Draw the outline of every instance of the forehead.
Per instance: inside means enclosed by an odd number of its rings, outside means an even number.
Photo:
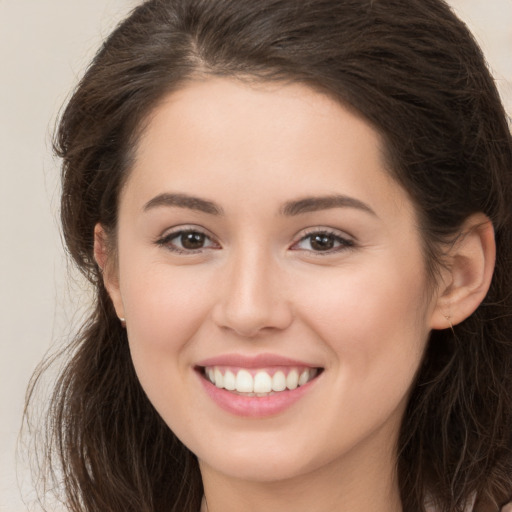
[[[232,79],[209,78],[205,80],[193,82],[164,98],[149,117],[137,148],[135,162],[128,184],[134,183],[132,190],[141,201],[164,191],[187,192],[193,187],[204,195],[224,196],[228,199],[243,201],[248,205],[271,195],[283,202],[293,196],[347,193],[391,199],[394,206],[407,199],[406,194],[389,175],[385,164],[381,137],[366,121],[331,98],[304,85],[296,84],[291,85],[260,83],[250,84]]]
[[[363,118],[329,96],[302,84],[291,84],[243,81],[236,79],[210,77],[192,82],[164,97],[147,119],[137,152],[138,156],[147,157],[146,149],[153,151],[158,144],[173,144],[171,137],[179,136],[181,146],[185,141],[197,147],[199,140],[203,143],[214,142],[216,148],[224,150],[230,147],[242,150],[248,148],[256,152],[260,147],[281,149],[286,140],[290,146],[306,135],[312,143],[305,147],[301,144],[300,149],[305,150],[324,141],[324,146],[330,145],[337,136],[336,146],[341,147],[346,139],[344,129],[348,126],[358,140],[365,140],[374,146],[375,150],[380,151],[382,143],[380,136]],[[224,135],[223,145],[219,148],[218,139]]]

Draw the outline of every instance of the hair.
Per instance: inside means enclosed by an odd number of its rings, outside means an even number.
[[[95,288],[94,309],[70,346],[71,356],[56,385],[47,422],[47,454],[58,469],[69,511],[198,512],[203,491],[197,459],[178,439],[158,415],[139,384],[130,357],[126,333],[117,318],[93,254],[95,224],[101,223],[115,245],[118,197],[133,164],[137,142],[150,115],[164,97],[192,81],[218,75],[253,82],[273,81],[301,83],[327,94],[358,113],[376,129],[384,141],[389,172],[408,193],[417,210],[425,251],[425,261],[433,279],[447,244],[457,236],[468,216],[482,211],[494,225],[497,253],[495,271],[488,295],[474,314],[452,329],[432,332],[415,381],[399,433],[397,473],[404,512],[424,511],[428,495],[442,512],[461,512],[472,495],[478,495],[477,507],[498,507],[512,498],[512,154],[512,140],[506,116],[483,56],[467,28],[441,0],[152,0],[142,3],[105,41],[63,112],[55,142],[56,152],[62,159],[62,226],[69,254]]]

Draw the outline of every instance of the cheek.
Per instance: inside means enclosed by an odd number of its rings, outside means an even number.
[[[332,377],[330,384],[333,391],[333,405],[329,410],[329,417],[322,420],[329,422],[333,433],[342,428],[346,435],[338,440],[342,447],[359,438],[368,435],[389,419],[393,424],[392,431],[398,430],[409,392],[418,368],[421,362],[429,332],[427,325],[427,306],[424,299],[422,283],[413,281],[410,276],[403,276],[398,272],[394,274],[388,267],[387,279],[366,273],[362,275],[354,271],[344,276],[343,280],[334,280],[313,295],[318,299],[304,302],[303,319],[331,351],[327,371]]]
[[[170,428],[186,441],[190,426],[196,418],[197,414],[189,405],[193,402],[188,391],[194,386],[191,368],[193,362],[189,349],[207,314],[208,308],[206,303],[207,293],[203,293],[206,287],[203,279],[193,273],[170,272],[168,268],[138,273],[132,272],[129,279],[125,280],[122,289],[127,321],[127,332],[132,360],[140,383],[150,401]]]
[[[144,388],[152,400],[155,394],[163,393],[158,388],[165,382],[181,378],[188,378],[191,363],[187,346],[194,337],[206,318],[210,307],[208,301],[212,294],[208,292],[208,283],[200,272],[191,268],[173,271],[166,265],[158,265],[138,266],[139,272],[129,271],[127,264],[125,273],[120,272],[121,293],[123,298],[131,354],[139,378]]]
[[[332,351],[332,364],[343,366],[344,370],[338,374],[355,381],[373,382],[377,386],[383,382],[400,381],[400,385],[411,380],[421,360],[429,332],[429,304],[425,297],[425,280],[417,270],[422,266],[391,264],[367,266],[361,271],[354,267],[322,282],[308,282],[309,291],[302,305],[303,319],[326,343]]]
[[[127,279],[121,279],[121,292],[127,318],[133,329],[139,332],[148,340],[163,341],[167,344],[174,338],[181,338],[185,332],[193,333],[197,327],[196,323],[200,321],[204,315],[208,298],[208,285],[200,271],[189,269],[182,271],[172,271],[165,264],[137,272],[126,272]]]

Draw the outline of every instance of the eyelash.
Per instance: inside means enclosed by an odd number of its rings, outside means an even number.
[[[201,230],[196,228],[191,227],[171,232],[156,240],[156,245],[164,247],[173,252],[179,254],[186,254],[188,255],[201,253],[204,249],[208,249],[211,247],[203,247],[196,249],[186,249],[178,247],[170,242],[181,237],[187,234],[192,234],[204,236],[204,240],[209,240],[212,244],[216,244],[208,234]]]
[[[292,245],[292,250],[303,250],[312,253],[316,256],[327,256],[351,249],[355,248],[355,243],[353,239],[341,236],[339,232],[327,229],[313,229],[304,234],[298,241]],[[308,239],[310,239],[310,244],[313,236],[333,237],[334,243],[339,243],[338,247],[333,248],[323,251],[316,251],[309,249],[299,249],[301,248],[294,249],[295,246]]]
[[[355,244],[353,240],[342,236],[337,232],[326,229],[315,229],[306,233],[296,242],[291,246],[291,250],[306,251],[319,256],[331,255],[343,251],[354,248]],[[220,247],[210,236],[200,229],[194,228],[187,228],[172,232],[156,240],[155,244],[166,248],[172,252],[179,254],[191,255],[200,253],[207,249],[213,248],[218,249]],[[294,248],[308,239],[310,239],[314,236],[332,237],[334,243],[340,244],[337,247],[328,249],[324,251],[317,251],[309,249]],[[176,246],[172,241],[188,234],[199,235],[210,242],[212,246],[201,247],[197,249],[185,249]]]

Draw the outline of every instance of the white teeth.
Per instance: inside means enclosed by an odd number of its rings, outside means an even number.
[[[223,376],[219,369],[217,368],[214,369],[214,374],[215,384],[218,388],[222,388],[224,387]]]
[[[226,390],[230,390],[231,391],[236,389],[236,378],[234,374],[230,371],[229,370],[225,372],[224,377],[223,383]]]
[[[305,369],[299,375],[299,370],[296,368],[291,369],[286,376],[281,370],[275,372],[272,377],[266,370],[257,370],[254,376],[246,369],[241,369],[236,372],[229,370],[225,370],[224,374],[219,367],[206,367],[205,374],[210,381],[217,387],[251,396],[267,396],[275,392],[281,392],[287,390],[293,390],[300,386],[302,386],[311,380],[318,374],[318,370],[314,368]]]
[[[269,393],[272,389],[272,379],[269,374],[263,371],[258,371],[254,377],[254,393]]]
[[[286,378],[286,387],[291,390],[293,390],[297,388],[299,384],[299,376],[298,371],[294,369],[290,372]]]
[[[284,391],[286,389],[287,385],[286,378],[283,372],[281,371],[277,371],[274,375],[272,379],[272,390],[276,392]]]
[[[252,375],[248,371],[244,370],[240,370],[237,374],[236,379],[236,384],[235,389],[239,392],[245,392],[249,393],[254,392],[254,381]]]
[[[307,383],[309,379],[309,372],[308,370],[304,370],[300,375],[299,379],[298,380],[298,385],[301,386]]]

